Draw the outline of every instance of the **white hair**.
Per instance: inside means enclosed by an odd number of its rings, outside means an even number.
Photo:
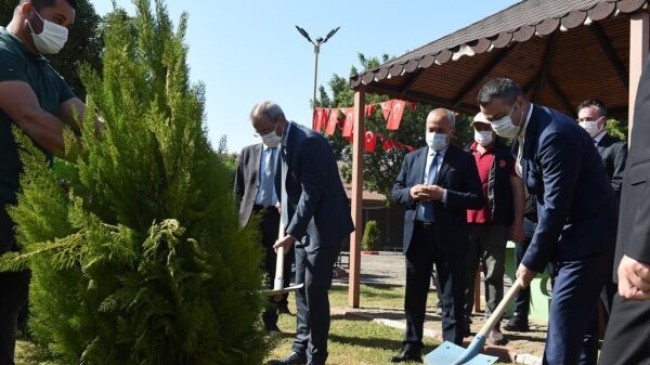
[[[263,102],[256,104],[253,108],[250,114],[251,119],[256,116],[262,114],[266,115],[270,120],[274,121],[280,118],[285,119],[284,113],[280,106],[270,101],[263,101]]]
[[[448,109],[444,108],[437,108],[433,110],[432,110],[427,117],[427,120],[435,114],[442,112],[445,113],[446,118],[449,122],[450,126],[453,128],[455,128],[456,117],[454,112]]]

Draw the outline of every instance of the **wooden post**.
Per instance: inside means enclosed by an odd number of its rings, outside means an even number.
[[[628,127],[628,147],[631,143],[634,119],[634,113],[635,103],[639,80],[641,75],[643,66],[647,60],[649,49],[649,43],[650,39],[649,32],[649,23],[650,14],[645,12],[630,15],[630,49],[629,72]]]
[[[353,155],[352,156],[352,186],[351,209],[355,228],[350,237],[350,259],[349,282],[348,305],[353,308],[358,308],[360,304],[360,283],[361,245],[363,229],[362,224],[363,182],[363,159],[365,135],[365,91],[361,89],[355,92],[354,101]]]

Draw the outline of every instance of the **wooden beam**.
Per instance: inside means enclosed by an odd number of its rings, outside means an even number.
[[[498,65],[502,62],[505,57],[515,48],[518,43],[514,43],[514,45],[507,47],[503,48],[496,53],[479,71],[469,77],[469,81],[462,86],[459,93],[451,100],[452,105],[458,105],[468,92],[469,92],[482,82],[487,75]]]
[[[524,92],[529,95],[530,100],[534,102],[535,98],[539,91],[546,82],[550,72],[551,64],[557,48],[559,36],[559,32],[553,32],[546,42],[544,55],[538,71],[531,83],[525,86]]]
[[[600,46],[608,58],[610,62],[618,76],[621,82],[625,89],[629,91],[628,78],[628,73],[619,57],[611,43],[611,42],[600,25],[595,22],[590,27],[592,32],[596,38]]]
[[[420,69],[415,72],[409,75],[402,86],[401,87],[401,92],[404,93],[408,91],[415,82],[424,69]]]
[[[573,106],[569,103],[568,99],[565,95],[561,90],[553,78],[549,75],[547,78],[548,85],[557,100],[562,106],[562,107],[566,109],[566,114],[574,118],[577,118],[577,116]]]
[[[629,107],[628,114],[628,146],[631,145],[633,129],[635,104],[638,85],[643,66],[648,58],[649,44],[649,22],[650,15],[644,12],[634,14],[630,16],[630,40],[629,93],[628,103]]]
[[[463,104],[453,105],[450,100],[438,97],[427,93],[411,91],[401,92],[401,88],[394,86],[388,85],[374,84],[365,88],[366,93],[380,94],[384,94],[394,98],[402,99],[407,101],[423,103],[438,107],[443,107],[472,114],[478,112],[478,105]]]
[[[363,179],[363,159],[365,135],[365,90],[361,88],[355,92],[354,101],[354,121],[353,144],[352,167],[352,186],[351,209],[355,230],[351,233],[350,240],[350,258],[349,281],[348,305],[353,308],[358,308],[360,304],[360,263],[361,245],[363,229],[362,225]]]

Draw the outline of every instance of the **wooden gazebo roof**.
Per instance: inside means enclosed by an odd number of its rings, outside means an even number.
[[[506,76],[518,82],[535,102],[553,107],[574,116],[576,106],[585,98],[598,98],[604,101],[612,115],[626,117],[628,101],[629,44],[630,40],[629,19],[625,14],[647,11],[647,0],[525,0],[471,25],[405,54],[387,63],[351,78],[352,89],[364,88],[367,93],[387,94],[392,97],[431,104],[468,112],[476,112],[476,96],[482,83],[492,78]]]

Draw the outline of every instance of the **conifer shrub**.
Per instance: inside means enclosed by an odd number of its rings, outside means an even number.
[[[83,122],[83,140],[78,144],[70,131],[65,131],[67,162],[53,170],[27,137],[15,130],[25,168],[18,205],[10,209],[23,252],[2,257],[2,267],[15,270],[28,266],[32,273],[30,288],[30,328],[35,342],[48,351],[49,363],[106,365],[127,364],[157,365],[162,364],[261,364],[265,349],[257,318],[263,302],[259,296],[261,251],[256,242],[256,231],[239,229],[228,171],[208,142],[204,125],[204,86],[190,84],[184,40],[188,15],[183,14],[175,30],[162,0],[152,7],[148,0],[134,0],[137,11],[134,18],[117,9],[108,16],[104,34],[103,74],[84,69],[81,75],[87,90],[88,109]],[[96,118],[104,122],[103,131],[94,134]]]
[[[380,237],[381,233],[377,223],[375,220],[368,220],[365,225],[364,232],[362,240],[362,248],[367,251],[378,250],[380,247]]]

